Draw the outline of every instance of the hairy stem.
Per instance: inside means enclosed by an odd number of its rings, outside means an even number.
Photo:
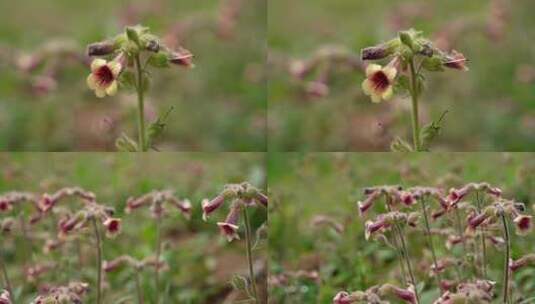
[[[419,200],[422,210],[424,216],[424,220],[426,231],[428,245],[431,252],[436,273],[437,286],[440,288],[440,280],[441,282],[440,274],[438,271],[438,265],[432,237],[426,205],[424,201],[424,199],[419,199]]]
[[[101,300],[102,296],[101,292],[102,268],[102,242],[100,232],[98,228],[97,221],[94,216],[93,218],[92,216],[92,222],[96,240],[97,258],[97,280],[96,285],[97,295],[96,304],[101,304]]]
[[[141,66],[139,54],[136,54],[134,58],[137,76],[137,83],[136,87],[138,98],[138,148],[140,152],[147,151],[146,140],[146,136],[144,116],[144,102],[143,73],[142,66]]]
[[[142,304],[144,303],[142,290],[141,288],[141,284],[139,271],[137,268],[135,271],[136,290],[138,299],[138,304]]]
[[[504,262],[504,266],[503,293],[503,303],[509,303],[509,277],[510,273],[509,268],[510,252],[511,248],[510,239],[510,235],[507,220],[505,214],[503,210],[501,210],[500,215],[502,220],[504,232],[504,236],[506,243],[506,250]]]
[[[256,277],[254,271],[253,259],[252,254],[252,235],[251,226],[247,210],[247,207],[243,207],[243,214],[245,225],[246,246],[247,256],[249,271],[249,275],[252,287],[252,291],[255,303],[259,303],[258,295],[257,291],[256,282]]]
[[[421,151],[420,133],[418,113],[418,103],[417,80],[417,75],[414,64],[414,60],[412,57],[409,61],[411,88],[412,110],[411,114],[412,122],[413,144],[415,151]]]
[[[464,236],[464,231],[461,218],[460,212],[458,208],[456,206],[455,208],[456,226],[458,231],[459,237],[461,237],[462,246],[463,250],[463,256],[462,260],[464,264],[466,261],[466,242]],[[463,272],[458,269],[459,273],[461,273]]]
[[[482,266],[482,271],[483,279],[487,278],[486,263],[486,259],[487,261],[485,234],[483,228],[478,228],[480,235],[482,251],[482,262],[481,260]],[[477,191],[476,194],[476,201],[477,205],[478,213],[482,213],[481,199],[480,201],[479,191]]]
[[[7,269],[2,256],[1,256],[0,257],[0,266],[2,270],[3,278],[6,288],[6,289],[9,293],[13,304],[16,304],[15,296],[13,292],[12,287],[8,274]],[[1,254],[1,252],[0,251],[0,256]]]
[[[402,277],[402,281],[403,287],[407,285],[406,279],[407,277],[405,267],[404,265],[403,254],[398,236],[397,230],[393,232],[393,236],[394,244],[396,248],[399,261],[400,268]],[[391,198],[387,196],[386,201],[386,207],[389,213],[390,212],[392,211],[391,206],[390,208]]]
[[[399,235],[401,242],[403,250],[407,265],[407,267],[411,281],[411,283],[414,287],[415,293],[417,300],[417,304],[421,303],[420,302],[420,299],[417,286],[410,259],[408,252],[408,247],[407,247],[405,239],[403,235],[403,230],[396,222],[396,225],[398,229]]]
[[[156,259],[155,278],[155,282],[156,292],[155,299],[156,299],[155,303],[158,304],[160,303],[160,280],[159,276],[160,266],[160,259],[162,246],[161,225],[161,220],[159,217],[156,222],[157,243],[156,246]]]

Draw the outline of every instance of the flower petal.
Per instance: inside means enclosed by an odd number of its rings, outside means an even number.
[[[381,101],[381,95],[375,94],[371,94],[371,98],[373,103],[380,103]]]
[[[373,89],[371,83],[369,79],[365,79],[362,84],[362,88],[365,94],[367,95],[371,95],[373,91]]]
[[[369,64],[366,69],[366,76],[369,77],[375,73],[376,72],[380,70],[381,70],[381,66],[377,64]]]
[[[91,71],[94,72],[99,68],[105,65],[106,65],[106,60],[98,58],[99,59],[94,59],[91,64]]]
[[[87,83],[88,87],[92,90],[95,90],[97,86],[94,75],[92,74],[90,74],[87,78]]]
[[[112,72],[114,78],[118,78],[117,77],[121,71],[122,67],[120,63],[115,61],[113,61],[108,63],[108,66]]]
[[[106,94],[108,94],[110,96],[114,96],[116,94],[117,90],[117,81],[113,81],[105,90]]]
[[[392,98],[393,94],[393,88],[394,87],[390,86],[382,93],[382,98],[385,100],[390,100],[388,99]]]
[[[100,88],[96,88],[95,90],[95,94],[98,98],[102,98],[106,96],[106,92],[105,90]]]
[[[387,67],[383,68],[383,71],[387,77],[390,82],[392,82],[396,76],[397,74],[397,70],[393,67]]]

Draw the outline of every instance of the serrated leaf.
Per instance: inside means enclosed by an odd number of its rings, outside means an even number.
[[[138,144],[132,139],[125,134],[124,133],[116,140],[115,144],[117,148],[120,152],[135,152],[139,151],[138,146]]]
[[[396,137],[392,142],[390,146],[392,152],[411,152],[414,150],[413,149],[410,144],[409,144],[400,138],[398,137]]]
[[[147,138],[148,136],[147,144],[147,148],[151,146],[153,141],[162,134],[165,129],[167,119],[171,112],[173,111],[174,107],[170,107],[168,111],[164,114],[158,117],[156,121],[150,124],[147,131]]]
[[[443,119],[448,112],[449,111],[445,111],[440,117],[438,120],[434,121],[427,125],[422,128],[420,136],[421,136],[422,148],[426,150],[428,150],[430,145],[436,138],[440,133],[442,128],[441,123]]]

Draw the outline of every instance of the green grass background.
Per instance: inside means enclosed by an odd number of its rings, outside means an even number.
[[[269,212],[269,250],[271,275],[298,270],[318,271],[320,278],[319,283],[304,279],[290,281],[282,287],[270,287],[270,303],[330,303],[337,292],[343,290],[352,291],[365,289],[377,284],[387,283],[400,284],[393,274],[399,268],[394,251],[377,241],[366,241],[364,235],[364,221],[359,217],[355,202],[363,198],[362,189],[369,186],[390,184],[408,187],[418,185],[452,187],[457,187],[469,182],[480,182],[485,181],[503,188],[505,198],[513,198],[526,204],[529,214],[533,215],[535,180],[532,173],[535,166],[535,159],[531,153],[444,153],[422,154],[362,153],[296,153],[274,153],[270,155],[268,170],[268,184],[272,202]],[[529,267],[515,274],[515,296],[527,298],[535,293],[535,268]],[[489,278],[497,282],[497,294],[500,294],[502,278],[503,252],[490,247],[489,254]],[[535,237],[532,231],[528,237],[513,236],[512,258],[518,258],[523,254],[535,252]],[[340,236],[327,228],[314,227],[310,221],[317,215],[328,215],[346,226],[345,232]],[[409,251],[415,266],[422,258],[426,239],[411,232],[408,236],[409,242]],[[434,237],[438,258],[449,254],[444,245],[445,240]],[[422,303],[432,303],[438,295],[427,287],[422,294]],[[423,271],[416,271],[417,280],[424,280]],[[379,210],[370,210],[368,217],[375,218]],[[432,228],[443,222],[432,222]],[[435,282],[427,279],[428,286]]]
[[[164,0],[124,0],[116,1],[94,0],[21,0],[0,2],[0,48],[25,53],[35,51],[41,44],[58,39],[67,39],[78,47],[80,54],[84,53],[87,44],[114,36],[123,30],[124,16],[129,16],[130,23],[140,23],[149,27],[156,35],[163,36],[175,22],[197,19],[206,24],[186,34],[183,45],[195,55],[196,69],[190,70],[175,67],[165,71],[153,71],[153,82],[147,100],[151,120],[173,107],[164,136],[158,142],[157,147],[162,150],[213,151],[265,151],[266,88],[263,79],[263,67],[265,59],[266,5],[264,0],[242,1],[242,8],[239,14],[234,35],[231,39],[221,39],[209,28],[218,20],[219,8],[229,1],[207,0],[184,1]],[[136,119],[135,96],[123,90],[115,97],[97,99],[85,83],[90,68],[81,65],[65,63],[66,69],[59,75],[57,90],[45,96],[34,96],[29,91],[29,79],[21,75],[9,62],[9,57],[0,55],[0,150],[15,151],[48,151],[115,150],[114,140],[122,131],[136,139]],[[110,131],[105,127],[111,121],[118,129]]]
[[[163,255],[171,270],[162,273],[162,286],[161,297],[165,303],[222,303],[232,290],[229,282],[234,273],[245,274],[247,267],[243,241],[228,243],[219,233],[216,222],[225,219],[226,207],[219,211],[207,222],[202,221],[200,201],[204,198],[211,198],[221,190],[224,184],[247,180],[265,190],[264,157],[262,153],[221,153],[216,157],[208,153],[171,153],[145,154],[94,153],[1,153],[0,158],[2,165],[0,173],[0,193],[11,191],[53,192],[64,186],[80,186],[95,193],[99,202],[114,207],[118,217],[122,218],[123,232],[114,239],[104,239],[104,260],[110,260],[125,253],[140,259],[154,254],[156,238],[155,224],[147,208],[137,210],[128,215],[123,212],[128,197],[137,196],[155,189],[174,189],[178,197],[191,199],[193,207],[192,221],[187,221],[177,211],[171,210],[162,223],[165,248]],[[94,303],[95,266],[94,237],[85,233],[81,240],[82,267],[78,263],[78,252],[74,243],[67,244],[61,251],[46,255],[41,251],[45,240],[34,240],[30,251],[19,230],[1,237],[1,252],[8,269],[19,303],[29,303],[37,294],[37,287],[45,284],[60,285],[72,281],[86,281],[92,288],[84,303]],[[104,303],[116,303],[122,298],[131,297],[126,303],[135,303],[135,291],[134,278],[131,270],[124,270],[107,275]],[[25,264],[57,262],[56,269],[45,274],[33,283],[24,281],[23,271]],[[50,217],[29,228],[29,235],[48,234],[52,237],[56,232],[56,228]],[[141,274],[146,303],[153,303],[154,291],[153,270],[147,270]],[[266,211],[262,208],[256,208],[251,212],[254,229],[266,221]],[[1,213],[0,218],[21,215],[28,217],[34,210],[28,206],[23,209],[13,209],[9,214]],[[261,243],[254,253],[258,260],[264,258],[267,248]],[[71,200],[63,206],[76,210],[77,202]]]
[[[268,37],[271,66],[269,81],[269,123],[270,129],[269,148],[273,151],[289,150],[296,151],[388,151],[393,136],[400,136],[410,142],[409,100],[405,97],[376,105],[371,103],[369,98],[363,95],[360,88],[364,75],[360,72],[337,71],[330,83],[330,96],[311,100],[304,98],[301,87],[290,79],[285,62],[289,60],[309,57],[319,48],[326,45],[341,45],[358,55],[362,48],[380,43],[394,37],[400,28],[392,25],[397,18],[403,20],[403,27],[414,27],[430,37],[458,23],[466,23],[467,27],[452,41],[452,46],[468,57],[470,70],[467,74],[450,70],[441,74],[427,74],[427,87],[421,99],[421,115],[423,123],[429,123],[432,118],[438,118],[443,111],[449,110],[441,136],[433,146],[433,151],[532,151],[535,146],[534,124],[535,116],[535,82],[521,83],[516,78],[517,69],[524,64],[533,68],[535,60],[535,21],[531,13],[535,8],[535,4],[532,0],[500,1],[505,4],[506,20],[503,39],[492,39],[486,34],[491,14],[491,3],[498,1],[476,0],[467,1],[461,0],[379,0],[375,1],[353,0],[279,0],[268,3]],[[405,11],[416,11],[412,16]]]

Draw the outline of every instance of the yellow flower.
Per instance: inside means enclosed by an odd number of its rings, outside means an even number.
[[[393,95],[393,85],[397,72],[395,68],[391,66],[382,67],[376,64],[370,64],[366,69],[366,78],[362,84],[362,88],[365,94],[371,97],[373,103],[378,103],[382,100],[386,100],[390,99]]]
[[[108,62],[103,59],[95,59],[91,64],[91,73],[87,79],[87,84],[90,89],[94,90],[97,97],[102,98],[107,95],[112,96],[116,94],[118,85],[117,83],[117,79],[122,69],[122,65],[116,61],[112,61]]]

